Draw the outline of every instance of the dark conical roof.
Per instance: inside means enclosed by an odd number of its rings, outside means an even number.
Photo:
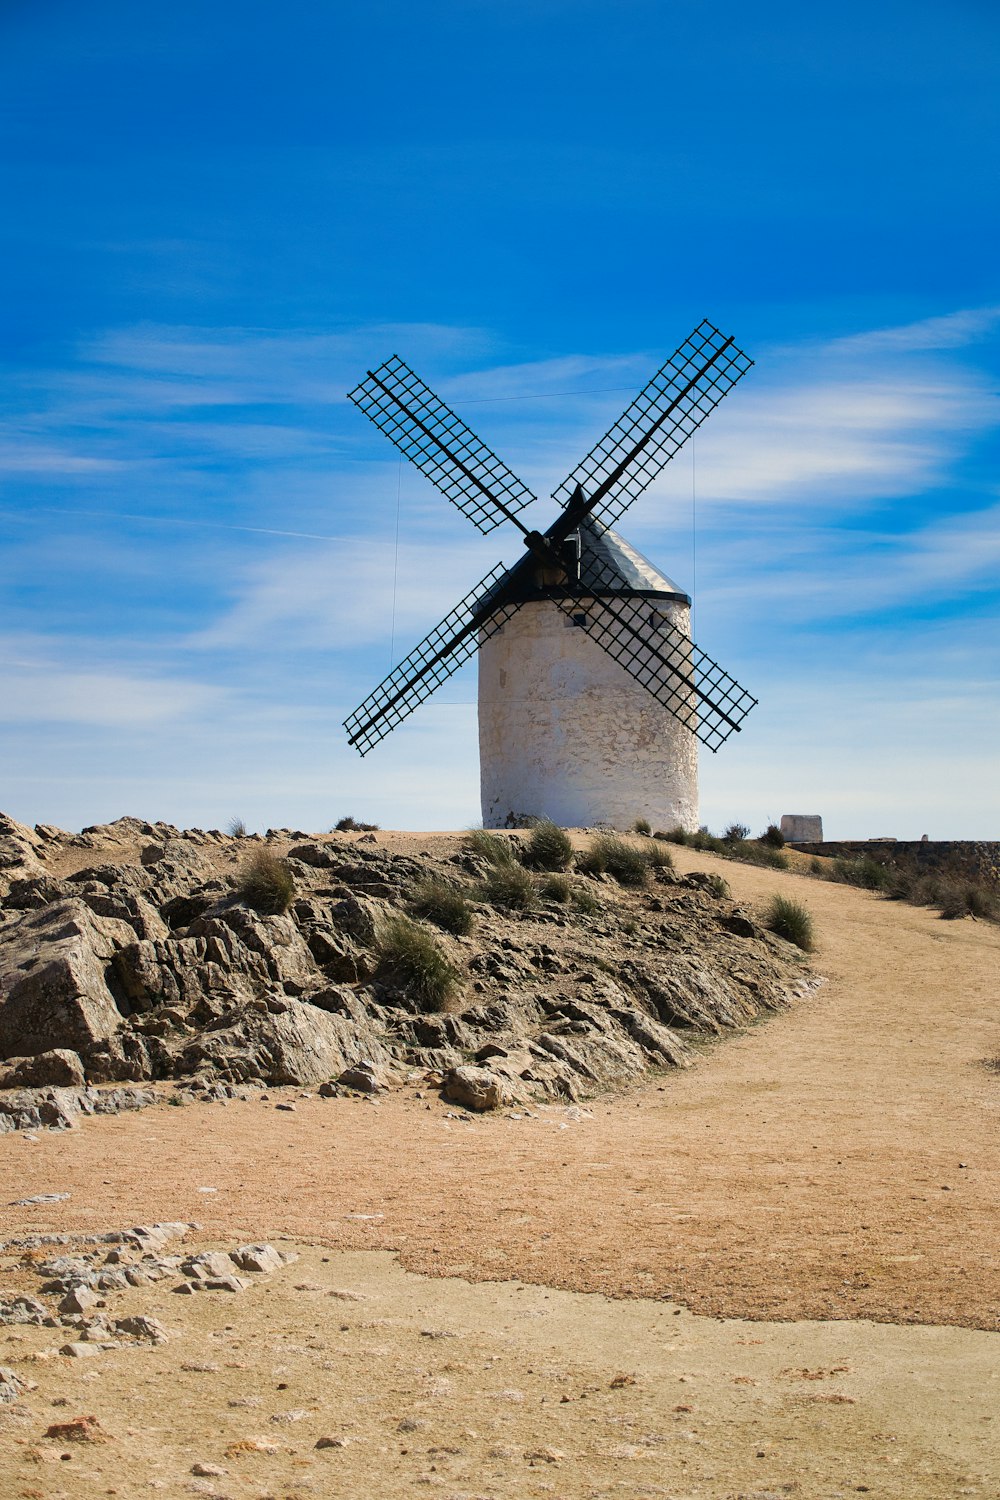
[[[625,595],[666,600],[690,605],[690,598],[675,582],[658,571],[653,564],[612,529],[589,516],[581,521],[573,535],[579,535],[580,551],[580,586],[594,597]],[[521,602],[552,597],[552,586],[543,589],[538,583],[538,561],[529,553],[520,559],[490,590],[486,598],[491,601],[503,597]]]

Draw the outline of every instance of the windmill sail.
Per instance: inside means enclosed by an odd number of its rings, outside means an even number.
[[[535,498],[511,471],[403,361],[394,355],[349,393],[349,397],[483,534],[515,515]]]
[[[590,501],[592,515],[608,525],[613,525],[752,365],[752,361],[709,322],[703,321],[640,393],[604,437],[554,492],[554,498],[566,505],[579,485]]]
[[[528,550],[513,570],[497,567],[397,666],[345,722],[349,741],[364,755],[456,671],[523,605],[533,599],[552,602],[713,752],[740,726],[757,701],[670,621],[664,603],[689,600],[661,579],[644,577],[645,561],[617,537],[612,565],[600,536],[611,537],[610,527],[754,363],[706,320],[686,340],[603,438],[554,493],[564,511],[544,535],[528,530],[517,514],[535,497],[484,443],[396,355],[369,373],[349,397],[483,533],[509,518],[522,533]]]
[[[582,591],[574,597],[552,591],[551,600],[705,745],[714,752],[732,733],[737,732],[756,701],[739,683],[667,619],[649,600],[625,596],[605,596],[596,598]]]
[[[506,601],[496,588],[507,572],[502,562],[476,586],[382,682],[344,722],[349,741],[363,755],[381,740],[475,654],[482,640],[495,633],[520,607],[518,603]]]

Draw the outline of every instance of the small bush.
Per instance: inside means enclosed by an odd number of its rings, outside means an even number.
[[[652,832],[651,823],[645,818],[637,818],[632,825],[631,831],[642,836],[650,836]]]
[[[683,846],[688,845],[690,837],[686,831],[678,826],[666,832],[657,832],[654,836],[659,839],[675,844]]]
[[[415,886],[409,899],[408,906],[411,913],[429,920],[442,929],[457,935],[466,935],[471,931],[474,919],[473,908],[462,891],[440,879],[428,878]]]
[[[620,885],[636,887],[644,885],[648,878],[649,863],[644,852],[616,834],[607,833],[594,836],[585,855],[585,864],[578,859],[578,867],[589,873],[609,873]]]
[[[379,971],[384,977],[391,977],[422,1007],[431,1011],[439,1010],[454,993],[458,984],[459,974],[433,934],[405,916],[396,916],[387,921],[378,937]]]
[[[241,868],[237,888],[240,898],[249,906],[263,915],[277,915],[285,912],[291,904],[295,890],[294,878],[289,863],[264,847],[255,851],[245,862]]]
[[[723,841],[726,843],[733,843],[745,841],[749,838],[750,832],[750,826],[735,822],[727,826],[723,834]]]
[[[731,889],[724,877],[717,873],[710,873],[705,879],[704,888],[718,899],[729,899],[731,895]]]
[[[674,869],[674,862],[671,850],[665,841],[659,838],[651,838],[649,842],[643,846],[641,852],[647,863],[652,868],[659,868]]]
[[[894,885],[894,872],[890,867],[867,855],[856,859],[837,858],[834,862],[834,878],[841,881],[864,889],[876,891],[890,891]]]
[[[571,863],[573,855],[572,843],[566,831],[549,820],[540,820],[532,829],[523,862],[531,868],[554,871],[564,870]]]
[[[724,854],[728,853],[730,847],[724,841],[710,834],[707,829],[700,829],[697,833],[689,836],[688,841],[689,846],[699,851],[706,851]]]
[[[505,909],[526,911],[532,909],[536,902],[537,896],[535,881],[529,872],[518,863],[512,861],[494,866],[490,871],[485,882],[485,895],[490,904]]]
[[[499,834],[482,829],[472,829],[465,834],[463,844],[467,852],[484,859],[492,866],[500,868],[518,863],[516,849],[510,840]]]
[[[580,882],[573,885],[571,895],[572,904],[576,911],[583,915],[593,915],[600,911],[600,903],[593,891],[587,884]]]
[[[227,832],[231,838],[245,838],[247,835],[247,827],[244,820],[238,817],[233,817],[227,825]]]
[[[770,823],[764,832],[760,837],[761,842],[773,848],[780,849],[784,847],[785,843],[785,839],[779,827],[775,823]]]
[[[370,823],[357,820],[350,816],[345,816],[336,823],[333,831],[338,832],[351,831],[370,832],[379,830],[379,825],[375,823]]]
[[[989,891],[975,882],[957,880],[943,883],[935,899],[943,918],[952,920],[970,916],[987,919],[997,916],[997,906]]]
[[[740,862],[777,869],[785,869],[789,867],[788,857],[783,851],[758,841],[745,841],[728,847],[724,846],[720,852],[724,852],[731,858]]]
[[[554,873],[549,875],[543,880],[539,889],[539,893],[543,899],[560,904],[566,904],[570,902],[573,892],[573,884],[567,875],[559,873]]]
[[[810,873],[815,876],[824,877],[827,873],[824,861],[818,857],[815,856],[811,858],[809,868]]]
[[[815,948],[814,931],[812,918],[806,907],[795,901],[776,894],[772,899],[765,918],[765,925],[773,932],[807,952]]]

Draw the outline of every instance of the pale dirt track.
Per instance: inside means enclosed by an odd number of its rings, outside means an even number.
[[[47,1191],[73,1195],[58,1205],[1,1209],[4,1230],[104,1230],[143,1220],[201,1220],[195,1243],[271,1237],[300,1244],[301,1262],[239,1296],[174,1297],[165,1285],[124,1293],[120,1310],[157,1315],[171,1332],[166,1345],[76,1361],[54,1353],[65,1333],[42,1328],[3,1330],[0,1361],[38,1385],[0,1420],[0,1493],[37,1500],[201,1494],[223,1500],[400,1499],[437,1489],[446,1500],[603,1500],[615,1495],[683,1500],[842,1500],[859,1492],[891,1500],[999,1496],[1000,1266],[997,1239],[999,1078],[981,1065],[999,1052],[1000,929],[955,922],[842,887],[676,851],[680,869],[719,868],[751,905],[782,889],[811,906],[821,940],[814,967],[829,980],[812,998],[628,1097],[591,1101],[589,1114],[559,1107],[471,1120],[412,1089],[377,1103],[299,1097],[293,1089],[253,1101],[171,1108],[88,1121],[74,1133],[0,1137],[0,1203]],[[86,1447],[44,1437],[47,1424],[86,1412],[96,1415],[110,1440]],[[16,1289],[28,1273],[8,1256],[0,1290]],[[755,1320],[718,1322],[682,1309]]]
[[[90,1121],[71,1135],[46,1134],[34,1145],[15,1135],[0,1140],[0,1198],[69,1190],[66,1204],[18,1211],[18,1224],[41,1228],[104,1228],[127,1220],[197,1218],[213,1233],[286,1234],[348,1248],[395,1249],[408,1268],[481,1279],[511,1278],[618,1296],[669,1294],[697,1311],[746,1317],[856,1318],[1000,1328],[1000,1246],[998,1242],[1000,1081],[981,1061],[999,1052],[1000,929],[982,922],[943,922],[934,914],[837,885],[728,863],[680,848],[678,867],[722,869],[738,898],[755,904],[781,888],[806,902],[815,915],[820,940],[814,967],[829,980],[812,999],[705,1053],[695,1066],[627,1097],[593,1101],[593,1117],[569,1122],[561,1109],[542,1110],[537,1119],[451,1118],[441,1101],[394,1094],[380,1103],[298,1098],[295,1114],[256,1101],[157,1110]]]

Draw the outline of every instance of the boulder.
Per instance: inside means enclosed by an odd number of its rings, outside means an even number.
[[[106,980],[115,950],[134,940],[134,929],[119,919],[96,916],[82,900],[69,900],[25,914],[0,931],[0,1058],[21,1057],[63,1048],[83,1053],[118,1030],[123,1015]]]
[[[486,1069],[469,1065],[464,1065],[451,1069],[444,1078],[443,1091],[446,1098],[471,1110],[484,1111],[499,1108],[511,1102],[512,1096],[506,1082]]]
[[[0,1089],[57,1086],[82,1086],[85,1081],[84,1071],[79,1055],[70,1049],[56,1048],[27,1057],[13,1057],[8,1059],[6,1065],[0,1066]]]
[[[386,1086],[379,1078],[377,1070],[371,1062],[365,1060],[352,1065],[340,1073],[336,1081],[338,1085],[360,1092],[371,1094],[378,1092]]]
[[[40,857],[45,841],[33,830],[0,812],[0,897],[6,894],[12,882],[37,878],[45,874],[45,868]]]
[[[321,1010],[299,1000],[282,999],[279,1010],[272,1010],[264,1000],[250,1004],[234,1017],[231,1025],[207,1032],[186,1045],[178,1060],[178,1073],[194,1072],[208,1065],[220,1076],[238,1082],[259,1079],[272,1086],[287,1084],[310,1085],[338,1076],[348,1065],[367,1059],[377,1064],[388,1060],[385,1049],[373,1035],[372,1024],[362,1028],[347,1018]]]

